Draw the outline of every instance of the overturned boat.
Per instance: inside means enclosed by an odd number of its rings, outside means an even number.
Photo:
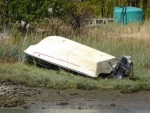
[[[42,62],[46,62],[46,64],[53,64],[59,67],[61,67],[90,77],[95,78],[100,76],[101,75],[108,75],[108,77],[110,77],[114,76],[120,79],[120,78],[130,75],[132,70],[132,63],[129,56],[123,56],[120,61],[114,56],[108,54],[97,50],[92,48],[76,42],[63,37],[57,36],[49,36],[44,39],[37,44],[29,46],[24,52],[26,55],[33,59],[39,59],[37,60],[33,60],[33,62],[35,61],[40,64],[43,65],[45,64]]]

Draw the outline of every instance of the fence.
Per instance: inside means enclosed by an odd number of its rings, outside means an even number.
[[[86,20],[89,24],[89,26],[94,26],[92,27],[97,26],[98,26],[106,24],[109,24],[111,22],[112,24],[113,20],[112,18],[102,18],[100,19],[86,19]]]

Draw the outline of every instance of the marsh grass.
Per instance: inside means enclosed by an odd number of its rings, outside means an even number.
[[[0,64],[0,83],[9,83],[18,85],[19,84],[32,87],[44,87],[56,89],[72,89],[74,88],[88,90],[98,89],[109,90],[121,90],[121,92],[126,93],[131,93],[143,90],[150,90],[150,84],[149,86],[150,80],[148,75],[146,74],[150,72],[145,73],[141,73],[141,75],[135,74],[135,79],[123,78],[125,79],[119,80],[114,78],[110,79],[104,79],[100,78],[94,79],[88,77],[76,75],[71,74],[64,71],[59,72],[59,73],[55,70],[48,70],[43,68],[39,68],[33,65],[27,65],[20,63],[15,63],[13,64],[7,63],[3,64]]]
[[[129,78],[121,79],[123,80],[111,79],[104,79],[100,78],[96,79],[92,79],[84,76],[74,75],[63,70],[61,71],[52,70],[52,69],[49,70],[26,64],[25,60],[25,56],[23,52],[29,45],[32,45],[37,43],[41,40],[47,36],[42,34],[40,35],[36,33],[21,35],[21,33],[16,30],[10,30],[7,34],[9,38],[4,39],[0,40],[0,83],[10,82],[13,84],[20,84],[28,86],[37,87],[45,87],[57,89],[75,88],[82,89],[89,89],[87,90],[96,89],[103,89],[107,90],[112,89],[118,89],[125,93],[130,93],[143,90],[150,90],[150,49],[150,39],[149,30],[150,22],[148,21],[142,25],[134,24],[128,26],[111,24],[94,28],[89,28],[81,29],[82,32],[79,34],[74,33],[61,28],[59,28],[60,34],[57,30],[57,34],[61,36],[66,36],[70,39],[86,45],[107,53],[115,56],[119,59],[124,55],[130,55],[134,64],[134,76]],[[50,31],[47,35],[52,35]],[[47,27],[47,29],[51,29],[51,27]]]
[[[13,84],[20,84],[28,86],[37,87],[45,87],[57,89],[75,88],[82,89],[89,89],[98,88],[95,86],[94,88],[94,80],[80,76],[73,75],[69,73],[62,71],[58,74],[57,71],[44,69],[42,68],[37,68],[36,66],[30,65],[26,65],[19,63],[12,64],[8,63],[9,64],[0,64],[0,82],[2,83],[9,82]],[[91,81],[93,81],[92,85],[91,82]],[[88,86],[89,84],[89,88]],[[84,81],[86,82],[83,82]]]

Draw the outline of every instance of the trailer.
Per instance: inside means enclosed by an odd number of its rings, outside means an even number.
[[[49,64],[53,64],[59,67],[61,67],[90,77],[95,78],[99,77],[100,74],[109,74],[109,76],[117,76],[117,78],[121,78],[125,76],[126,71],[129,71],[127,72],[131,73],[132,62],[128,56],[123,56],[121,60],[119,62],[118,59],[116,57],[98,50],[92,48],[79,43],[68,39],[63,37],[57,36],[50,36],[43,39],[43,40],[38,43],[34,45],[29,46],[24,52],[27,56],[37,59],[39,59],[35,61],[41,61],[39,62],[42,66],[42,62],[45,62]]]

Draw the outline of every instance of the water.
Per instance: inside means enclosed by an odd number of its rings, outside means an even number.
[[[95,110],[91,109],[4,109],[0,108],[0,113],[150,113],[150,109],[134,109],[130,110],[124,109],[126,110],[112,109],[93,109]]]

